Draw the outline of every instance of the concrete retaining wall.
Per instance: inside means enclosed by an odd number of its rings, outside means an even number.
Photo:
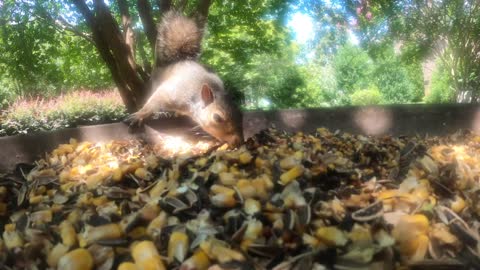
[[[293,131],[301,130],[307,132],[313,131],[318,127],[322,127],[359,134],[372,135],[390,134],[395,135],[412,135],[417,134],[442,135],[455,132],[460,129],[480,130],[480,105],[469,105],[454,104],[450,105],[406,105],[363,107],[350,107],[319,109],[267,111],[249,111],[244,114],[244,134],[248,137],[273,124],[278,128]],[[100,141],[115,139],[133,138],[141,135],[130,134],[126,125],[121,123],[88,126],[34,134],[5,137],[0,138],[0,171],[7,171],[13,169],[15,164],[32,162],[62,143],[66,143],[71,137],[79,140]],[[168,134],[186,134],[195,124],[187,118],[168,118],[148,122],[146,135],[156,131]]]

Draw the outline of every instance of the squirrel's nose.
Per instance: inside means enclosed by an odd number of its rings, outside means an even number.
[[[227,143],[232,147],[236,147],[240,145],[242,142],[243,144],[243,138],[241,136],[233,135],[235,136],[231,136],[228,140],[227,138]]]

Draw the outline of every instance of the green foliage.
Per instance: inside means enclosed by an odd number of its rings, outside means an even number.
[[[0,19],[8,23],[0,23],[0,44],[3,50],[0,56],[0,83],[0,104],[10,103],[15,96],[52,96],[70,88],[103,88],[112,85],[110,75],[98,55],[93,45],[80,37],[60,32],[53,26],[38,16],[38,10],[28,2],[20,1],[6,1],[0,10]]]
[[[259,54],[252,57],[247,66],[233,66],[231,70],[221,75],[225,83],[227,89],[235,94],[238,100],[242,100],[245,107],[250,109],[257,108],[282,108],[302,106],[306,101],[306,92],[300,89],[304,83],[303,78],[298,66],[294,63],[292,58],[287,56],[277,56],[269,54]]]
[[[417,89],[410,79],[408,71],[394,55],[383,59],[376,65],[373,77],[384,98],[386,103],[400,104],[413,102],[417,96]]]
[[[338,87],[337,92],[339,102],[343,104],[350,104],[349,98],[355,89],[361,89],[368,86],[368,80],[373,68],[373,63],[367,53],[359,47],[348,43],[339,49],[338,53],[335,56],[333,64]]]
[[[318,63],[309,63],[300,67],[299,70],[302,75],[304,83],[304,86],[298,90],[304,92],[307,99],[304,103],[305,107],[319,107],[324,106],[324,107],[332,105],[335,102],[336,88],[337,90],[335,74],[333,67],[329,65],[321,65]]]
[[[450,103],[455,101],[455,91],[453,86],[451,77],[443,66],[439,66],[434,72],[432,76],[432,82],[430,91],[429,95],[425,96],[424,101],[427,103]]]
[[[450,70],[451,76],[451,87],[458,93],[462,91],[472,91],[475,98],[480,96],[480,49],[478,45],[480,41],[480,2],[476,0],[455,0],[451,1],[389,1],[396,4],[387,4],[383,1],[369,1],[370,8],[378,10],[378,14],[384,18],[389,24],[389,28],[384,35],[394,39],[398,38],[407,43],[411,50],[413,58],[424,57],[434,53],[444,66]]]
[[[274,59],[269,55],[263,55],[254,60],[254,66],[251,71],[246,74],[247,83],[251,98],[249,103],[258,108],[264,107],[259,102],[262,97],[267,98],[269,105],[266,107],[275,108],[290,108],[303,106],[306,99],[306,94],[302,91],[297,91],[303,84],[303,80],[299,71],[293,62],[283,57]]]
[[[235,1],[215,1],[210,9],[209,18],[209,31],[204,43],[204,48],[201,60],[208,64],[218,72],[224,81],[227,89],[236,95],[237,100],[242,100],[245,108],[281,108],[302,106],[307,98],[305,92],[300,89],[304,82],[298,67],[293,60],[297,52],[288,44],[288,33],[282,24],[290,1],[268,0],[256,1],[250,0],[246,3]]]
[[[108,92],[100,92],[80,91],[67,94],[54,99],[44,99],[20,100],[14,103],[3,113],[0,125],[0,136],[20,134],[25,134],[33,132],[53,130],[64,128],[73,127],[81,125],[107,123],[120,121],[127,115],[125,108],[118,94],[112,91]]]
[[[356,91],[350,96],[351,104],[353,105],[357,105],[361,106],[366,105],[375,105],[383,103],[383,99],[382,95],[379,90],[376,86],[372,86],[368,88]]]

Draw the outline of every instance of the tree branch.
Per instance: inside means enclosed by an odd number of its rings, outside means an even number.
[[[157,31],[153,17],[151,11],[152,9],[149,0],[137,0],[137,7],[139,14],[141,20],[145,30],[145,33],[152,49],[154,49],[156,40]]]
[[[194,16],[197,20],[200,28],[204,28],[204,27],[207,22],[209,10],[211,4],[211,0],[200,0],[197,5],[196,12],[195,10]]]
[[[42,19],[47,23],[52,25],[57,29],[64,32],[70,32],[78,36],[83,38],[92,43],[94,43],[92,38],[91,35],[82,31],[75,26],[71,24],[65,19],[60,15],[59,15],[55,18],[48,12],[45,9],[42,5],[37,5],[35,6],[38,11],[39,18]]]
[[[135,89],[129,86],[126,80],[124,79],[113,55],[109,48],[108,43],[99,26],[98,25],[99,23],[94,15],[90,9],[89,9],[84,0],[71,0],[80,12],[84,18],[87,24],[92,31],[92,36],[97,49],[100,55],[107,65],[118,88],[123,101],[127,108],[128,112],[134,112],[137,108],[134,92]]]
[[[140,37],[136,40],[138,40],[138,49],[141,60],[142,58],[143,66],[143,70],[144,70],[146,74],[151,74],[151,65],[149,61],[148,60],[146,53],[144,49],[144,43],[142,38]],[[143,79],[146,81],[149,79]],[[137,35],[138,37],[138,32]]]
[[[132,66],[136,66],[135,59],[135,42],[133,30],[131,24],[132,19],[131,18],[129,11],[128,5],[125,0],[117,0],[117,1],[122,19],[123,31],[123,37],[127,46],[130,48],[130,55],[128,55],[129,61]]]
[[[163,14],[171,9],[172,5],[172,0],[157,0],[156,2],[158,7],[160,11],[160,14]]]
[[[81,31],[77,28],[72,25],[66,21],[63,17],[59,16],[55,21],[52,17],[54,24],[59,30],[66,31],[70,32],[78,36],[83,38],[92,43],[94,43],[92,36],[89,34]]]

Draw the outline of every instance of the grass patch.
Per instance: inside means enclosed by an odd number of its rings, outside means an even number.
[[[81,90],[61,95],[55,98],[48,99],[42,98],[36,98],[20,99],[13,103],[1,114],[0,131],[0,136],[7,136],[19,134],[24,134],[41,131],[46,131],[79,126],[116,122],[124,118],[127,114],[126,110],[118,93],[113,90],[106,90],[93,92],[88,90]]]

